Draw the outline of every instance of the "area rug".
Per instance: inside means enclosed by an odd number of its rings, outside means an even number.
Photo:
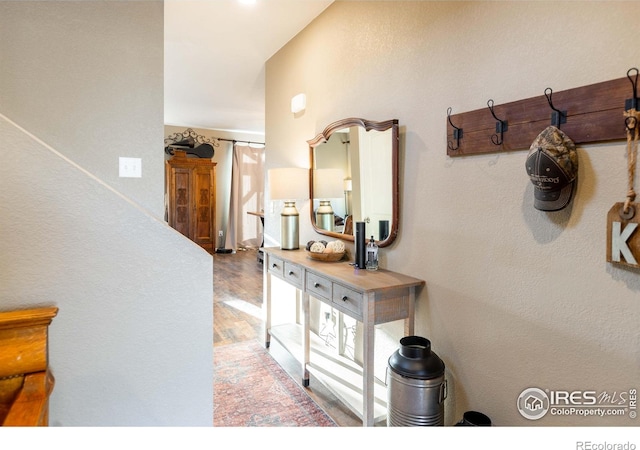
[[[281,367],[261,344],[256,340],[214,347],[214,426],[237,427],[333,427],[338,426]]]

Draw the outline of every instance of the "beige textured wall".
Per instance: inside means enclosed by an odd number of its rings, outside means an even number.
[[[525,151],[450,159],[446,154],[446,110],[452,106],[454,113],[483,108],[490,97],[498,104],[541,95],[547,86],[558,91],[626,76],[627,69],[640,65],[640,48],[633,32],[640,9],[639,2],[349,2],[338,1],[266,63],[267,168],[291,166],[309,167],[307,142],[332,121],[352,116],[376,120],[399,119],[401,126],[401,218],[399,238],[393,246],[381,250],[381,266],[425,279],[428,284],[418,297],[416,333],[428,337],[447,366],[450,391],[446,406],[448,424],[460,419],[464,410],[475,409],[490,415],[496,425],[638,425],[638,421],[619,417],[546,416],[538,421],[528,421],[519,414],[515,405],[520,392],[529,387],[557,390],[627,391],[640,385],[640,273],[606,263],[606,215],[613,203],[623,200],[626,192],[626,162],[624,142],[579,147],[580,168],[577,192],[571,208],[552,214],[533,209],[533,190],[524,169]],[[377,365],[379,377],[402,332],[394,325],[380,328]],[[266,244],[279,245],[279,204],[266,207]],[[302,242],[316,237],[309,223],[309,202],[299,203]],[[290,98],[302,91],[307,95],[307,110],[296,118],[289,111]]]
[[[163,59],[163,6],[161,1],[57,1],[1,2],[0,53],[2,57],[2,76],[0,80],[0,104],[4,113],[21,126],[40,136],[49,144],[160,218],[163,213],[163,184],[164,170],[162,154],[163,95]],[[120,178],[118,168],[119,156],[142,158],[142,178]],[[140,47],[135,43],[152,35],[161,38]]]
[[[54,2],[0,2],[0,133],[2,137],[0,173],[0,310],[7,310],[53,304],[60,309],[50,328],[50,362],[56,381],[50,402],[50,426],[211,426],[213,410],[212,256],[161,221],[163,200],[162,101],[162,67],[162,28],[163,10],[161,2]],[[143,158],[143,179],[111,183],[120,150],[134,148]],[[144,90],[139,86],[141,74],[149,75]],[[126,64],[122,60],[136,60],[135,68]],[[19,79],[20,69],[30,71]],[[136,27],[128,22],[135,17]]]

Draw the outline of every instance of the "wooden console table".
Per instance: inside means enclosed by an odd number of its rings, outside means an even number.
[[[363,419],[363,426],[374,426],[374,337],[375,325],[398,320],[404,320],[404,335],[413,335],[416,288],[424,285],[425,281],[402,274],[382,269],[370,272],[363,269],[356,269],[347,262],[322,262],[310,259],[305,250],[283,250],[279,248],[264,248],[265,257],[264,268],[264,298],[266,314],[265,321],[265,345],[269,348],[271,336],[281,341],[271,323],[271,277],[275,276],[298,289],[302,294],[302,333],[297,335],[289,335],[289,339],[300,339],[302,358],[303,385],[309,386],[310,336],[309,296],[310,296],[363,323],[363,330],[362,405],[360,410],[353,411]]]

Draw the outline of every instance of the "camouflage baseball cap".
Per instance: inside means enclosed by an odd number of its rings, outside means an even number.
[[[549,126],[539,134],[531,145],[526,161],[526,169],[534,188],[534,207],[539,210],[546,211],[555,211],[563,209],[571,201],[578,172],[578,158],[575,145],[567,135],[555,126]]]

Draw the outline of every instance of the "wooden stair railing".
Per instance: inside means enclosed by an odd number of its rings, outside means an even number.
[[[58,311],[58,307],[44,307],[40,308],[0,312],[0,425],[5,426],[47,426],[49,399],[55,381],[48,364],[48,327]]]

